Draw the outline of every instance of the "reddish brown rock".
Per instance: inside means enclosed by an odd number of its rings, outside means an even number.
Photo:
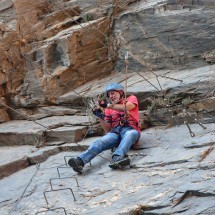
[[[4,109],[0,109],[0,123],[6,122],[10,120],[10,118],[6,110]]]

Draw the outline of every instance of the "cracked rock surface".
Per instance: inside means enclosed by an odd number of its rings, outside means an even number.
[[[34,214],[42,211],[50,207],[50,209],[61,208],[52,212],[55,214],[63,214],[62,206],[66,210],[67,214],[183,214],[187,215],[194,214],[215,214],[215,194],[214,185],[215,181],[214,146],[215,141],[214,124],[206,124],[207,129],[203,129],[197,124],[191,124],[195,137],[191,137],[185,125],[164,129],[164,127],[158,127],[147,129],[142,132],[142,150],[129,150],[132,167],[121,170],[111,170],[108,166],[111,156],[111,152],[107,151],[101,154],[102,157],[97,156],[91,163],[85,166],[83,174],[79,175],[73,171],[70,167],[66,167],[65,160],[70,158],[66,156],[76,156],[81,152],[77,151],[70,152],[64,151],[50,157],[38,167],[36,166],[31,166],[8,177],[0,181],[1,190],[0,199],[0,214],[29,214]],[[83,140],[89,145],[94,138]]]

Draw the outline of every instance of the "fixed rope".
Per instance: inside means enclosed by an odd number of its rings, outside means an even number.
[[[9,215],[15,210],[22,199],[23,198],[26,191],[29,186],[33,180],[34,176],[35,177],[39,170],[40,166],[38,163],[36,166],[36,169],[33,175],[29,181],[27,185],[21,195],[18,199],[15,204],[10,210],[8,214]]]
[[[81,17],[75,10],[71,8],[72,11],[78,15],[90,25],[94,26],[92,27],[94,28],[107,39],[108,39],[107,35],[105,34],[99,29],[87,20],[82,16]],[[56,3],[52,2],[53,6],[54,5],[61,11],[66,15],[72,19],[75,22],[82,28],[85,28],[67,12],[60,8]],[[136,73],[149,83],[157,90],[159,91],[159,89],[153,85],[150,81],[146,80],[146,78],[138,72],[136,72]],[[106,45],[106,44],[95,37],[96,41],[97,41],[109,50],[109,46]],[[158,78],[159,76],[154,73],[155,72],[149,71],[151,72],[155,75],[161,90],[162,90],[162,88]],[[138,60],[130,53],[127,52],[127,51],[123,54],[127,55],[127,59],[129,56],[129,55],[136,60]],[[128,2],[123,5],[123,10],[126,9],[127,5],[131,2]],[[119,6],[118,1],[114,4],[113,2],[113,9],[116,5],[117,8]],[[167,77],[168,78],[177,81],[183,82],[184,81],[176,79],[169,77]],[[144,66],[145,64],[141,63],[143,62],[138,61],[140,64]],[[118,54],[119,53],[115,50],[113,50],[113,52]],[[162,75],[163,78],[167,78],[165,77],[167,76]],[[118,56],[121,57],[123,56]]]
[[[28,120],[33,122],[38,125],[39,125],[47,130],[48,130],[54,133],[58,136],[64,140],[68,143],[68,142],[72,142],[64,136],[61,135],[56,132],[52,129],[46,126],[45,126],[42,124],[21,113],[7,105],[0,102],[1,105],[15,112],[24,117]],[[107,161],[111,161],[110,160],[102,156],[91,150],[89,151],[92,152],[94,154],[99,156]],[[85,151],[85,147],[81,145],[76,142],[74,143],[79,146],[79,147],[84,149]],[[91,128],[89,128],[83,138],[82,140],[82,142],[84,138],[85,139],[86,136],[90,129]]]
[[[126,63],[126,71],[125,86],[125,99],[127,96],[127,75],[128,63]],[[152,85],[155,89],[159,91],[159,89],[155,86],[143,76],[139,73],[138,73],[140,76],[144,78],[144,80],[145,80]],[[69,88],[68,85],[64,84],[61,80],[58,81],[64,86]],[[21,54],[26,60],[30,60],[22,53]],[[56,78],[56,77],[52,75],[52,74],[47,71],[46,71],[49,75],[55,78]],[[80,94],[73,90],[72,91],[74,92],[79,96],[83,98]],[[106,35],[94,26],[95,28],[96,29],[100,31],[100,33],[102,33],[105,37]],[[82,27],[83,29],[83,27],[80,23],[76,21],[76,23]],[[102,44],[108,48],[108,46],[106,44],[102,43]],[[70,16],[71,19],[71,17],[68,13],[67,14],[64,10],[64,13]],[[128,59],[128,52],[126,58]],[[32,121],[34,120],[31,119],[27,119]],[[61,11],[62,9],[58,7]],[[34,122],[38,124],[35,120]],[[46,128],[47,130],[47,127],[43,127]],[[37,64],[34,62],[33,62],[33,63]],[[158,78],[157,80],[159,81]],[[14,108],[13,110],[15,111]],[[42,126],[44,125],[39,125]],[[49,127],[48,129],[50,130]],[[160,86],[160,83],[159,84]]]
[[[45,126],[40,123],[39,123],[35,120],[34,120],[27,116],[19,112],[5,104],[1,103],[1,105],[2,105],[24,117],[24,118],[33,122],[41,126],[46,129],[51,131],[55,133],[56,132],[51,129]],[[21,52],[19,54],[26,60],[36,65],[38,64],[27,57]],[[91,150],[89,150],[93,153],[108,161],[110,161],[110,160],[102,156]],[[58,134],[56,135],[64,139],[65,140],[67,141],[65,142],[71,142],[63,136],[62,136]],[[58,80],[60,84],[61,84],[66,87],[69,88],[69,86],[65,84],[60,80]],[[83,97],[78,93],[74,90],[72,90],[72,91],[83,99]],[[57,78],[50,73],[51,72],[46,71],[50,76],[55,78]],[[77,143],[76,144],[80,147],[81,147],[85,149],[84,147]],[[79,24],[83,29],[83,26],[75,20],[73,20]],[[89,131],[89,128],[88,130],[83,139],[84,139]],[[63,12],[65,13],[68,15],[70,15],[66,13],[67,12]],[[85,104],[87,103],[83,100],[85,103]],[[105,45],[104,43],[101,44]]]
[[[50,2],[49,5],[53,4],[62,12],[69,17],[75,22],[82,28],[84,28],[84,26],[82,25],[74,19],[73,18],[69,13],[61,9],[56,3],[49,1]],[[52,75],[51,73],[46,70],[46,73],[51,76],[51,77],[56,78],[59,83],[56,84],[61,84],[63,86],[67,88],[69,88],[68,85],[67,85],[60,80],[62,79],[57,79],[58,78],[57,77]],[[145,80],[152,85],[155,89],[159,91],[160,90],[156,87],[142,75],[138,72],[136,73],[139,75]],[[106,38],[107,38],[106,34],[105,34],[98,29],[97,27],[93,25],[93,27]],[[109,50],[109,47],[104,43],[95,37],[95,39],[99,42]],[[21,52],[21,56],[22,56],[27,60],[32,62],[32,60],[28,58]],[[74,90],[72,90],[75,94],[82,97],[83,98],[79,93]],[[84,17],[80,16],[73,8],[72,11],[78,14],[81,18],[85,20]],[[129,2],[123,6],[125,7],[127,6]],[[86,21],[90,24],[88,25],[92,25],[89,21]],[[133,59],[135,57],[130,54],[130,57],[131,55]],[[158,76],[156,76],[156,77],[159,82],[158,77]],[[140,63],[143,65],[144,65],[141,61]],[[85,104],[87,103],[83,100],[83,101]],[[34,61],[33,64],[36,64]],[[54,92],[53,95],[55,94]],[[163,75],[162,77],[164,77]],[[114,8],[114,5],[113,6]],[[87,29],[88,31],[88,28]],[[160,83],[159,84],[160,86]]]

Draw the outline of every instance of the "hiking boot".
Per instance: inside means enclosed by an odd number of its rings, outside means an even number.
[[[84,164],[81,158],[77,157],[78,158],[73,158],[69,159],[68,163],[70,167],[72,167],[74,171],[79,173],[80,174],[81,174],[84,166]]]
[[[114,155],[110,164],[109,167],[113,169],[122,169],[127,166],[130,165],[130,158],[129,160],[128,156],[124,156]]]

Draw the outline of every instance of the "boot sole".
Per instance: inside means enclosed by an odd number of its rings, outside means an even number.
[[[74,159],[70,159],[68,162],[69,166],[73,168],[74,171],[79,173],[80,175],[82,172],[83,168],[76,163],[78,162]]]
[[[130,165],[130,160],[129,159],[126,159],[119,161],[109,165],[110,168],[115,169],[124,169],[125,167]]]

